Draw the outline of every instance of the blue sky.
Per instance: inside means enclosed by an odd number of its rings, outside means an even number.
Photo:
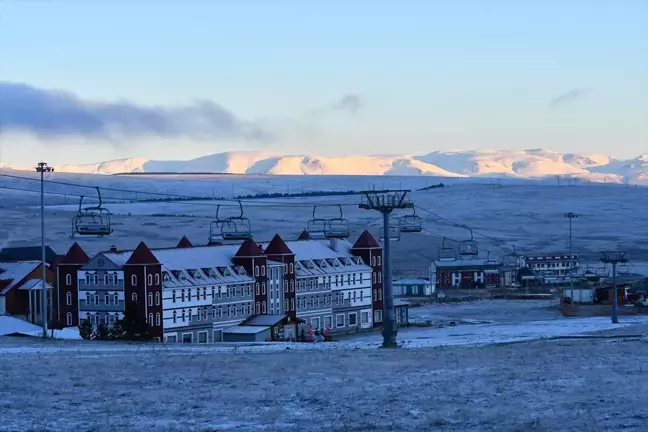
[[[128,101],[129,111],[145,109],[140,117],[148,122],[156,105],[154,134],[131,128],[118,135],[74,130],[74,119],[55,117],[56,122],[70,123],[61,134],[41,134],[33,118],[16,120],[18,127],[2,131],[2,162],[33,163],[34,153],[56,162],[82,163],[122,157],[187,158],[233,149],[329,155],[365,153],[422,153],[457,148],[548,148],[568,152],[599,152],[627,159],[648,151],[648,2],[640,0],[402,1],[269,1],[152,1],[53,1],[0,2],[0,78],[4,83],[25,84],[39,92],[37,111],[45,109],[50,89],[68,90],[83,102],[100,102]],[[213,101],[219,107],[218,120],[201,116],[199,134],[194,132],[196,109],[188,107],[197,99]],[[114,105],[100,111],[102,125],[125,121]],[[578,88],[581,95],[550,107],[551,100]],[[357,112],[337,104],[344,97],[355,98]],[[227,116],[228,128],[221,131],[222,122],[205,128],[203,122],[220,121]],[[263,132],[265,139],[250,138],[250,129]],[[2,115],[15,115],[5,104]]]

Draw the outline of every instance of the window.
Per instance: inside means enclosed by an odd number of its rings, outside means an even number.
[[[212,308],[212,319],[214,319],[215,321],[216,317],[216,309],[213,305]]]
[[[261,276],[265,276],[266,274],[266,270],[265,266],[261,266]]]
[[[70,274],[66,274],[65,278],[65,282],[67,286],[70,286],[72,283],[72,278]]]
[[[208,334],[205,330],[205,332],[199,332],[198,335],[198,343],[207,344]]]
[[[153,315],[151,312],[149,315],[149,319],[148,321],[149,325],[153,325],[154,324],[153,319]]]
[[[95,325],[98,326],[100,325],[100,315],[97,314],[94,316],[95,320]]]
[[[131,284],[132,286],[136,286],[137,284],[137,277],[136,275],[132,275],[131,278]]]
[[[378,272],[378,283],[381,283],[382,281],[382,273],[380,272]]]
[[[378,300],[382,300],[382,289],[378,289],[377,292],[378,290]]]
[[[150,307],[153,306],[153,293],[149,292],[148,295],[148,302]]]
[[[256,302],[256,314],[259,314],[260,312],[260,302]]]
[[[110,298],[109,294],[105,294],[105,305],[109,305],[110,303]]]
[[[373,283],[376,283],[376,273],[372,273],[372,279]]]
[[[176,292],[174,289],[172,292],[172,302],[175,303],[176,301]]]
[[[177,321],[177,312],[175,311],[173,311],[173,323],[176,323]]]
[[[256,266],[255,269],[255,276],[258,277],[260,273],[259,272],[259,266]]]
[[[235,305],[233,306],[232,307],[232,311],[233,317],[236,317],[237,315],[237,306]]]
[[[376,266],[376,258],[374,255],[372,258],[372,266]]]
[[[336,326],[337,328],[344,327],[345,325],[345,315],[343,314],[340,314],[336,315]]]
[[[113,275],[113,284],[116,285],[118,284],[118,277],[116,273],[114,274]]]
[[[148,278],[147,276],[148,281],[148,285],[153,285],[153,276],[152,274],[148,274]]]
[[[226,297],[229,298],[230,298],[231,292],[231,291],[230,287],[227,287],[226,290]]]
[[[133,302],[137,302],[137,293],[132,293],[131,298]]]
[[[222,309],[220,306],[218,309],[218,317],[219,319],[222,318]]]
[[[266,283],[264,282],[262,282],[262,295],[266,295]]]
[[[191,292],[191,288],[189,288],[187,292],[188,297],[188,301],[191,301],[191,296],[192,296]]]
[[[364,274],[362,273],[360,273],[360,283],[363,283],[363,278]]]
[[[94,284],[97,285],[99,284],[99,279],[98,274],[94,274],[93,281]]]
[[[260,295],[260,285],[257,281],[256,286],[256,294],[257,296]]]
[[[377,290],[375,289],[373,289],[373,300],[376,301],[377,301]]]
[[[294,282],[292,279],[290,282],[290,291],[293,292],[294,292]]]
[[[99,296],[100,295],[96,294],[94,296],[94,304],[97,305],[99,304]]]
[[[158,285],[159,285],[160,281],[160,277],[159,273],[156,273],[155,276],[155,284]]]
[[[252,292],[252,288],[251,285],[248,285],[246,288],[246,294],[248,297],[251,296]]]
[[[192,320],[192,309],[189,309],[188,312],[188,322],[191,322]]]
[[[104,274],[104,284],[107,285],[108,285],[109,281],[108,278],[109,280],[108,274]]]
[[[222,340],[222,331],[220,330],[214,330],[213,333],[213,342],[221,342]]]
[[[284,274],[288,274],[288,264],[284,264]]]
[[[208,311],[206,307],[204,308],[203,309],[203,320],[207,320],[208,318]]]
[[[289,309],[289,300],[287,299],[285,299],[285,311],[288,311]]]
[[[376,310],[374,313],[374,322],[382,322],[382,311],[380,310]]]
[[[318,307],[320,306],[320,300],[318,296],[316,298],[315,306]]]
[[[70,291],[69,290],[66,294],[66,304],[67,306],[71,306],[72,304],[72,295]]]
[[[156,326],[160,326],[161,324],[161,317],[160,313],[156,313]]]
[[[183,288],[181,291],[181,301],[183,301],[184,303],[185,299],[185,291]]]
[[[369,322],[369,312],[362,312],[361,315],[361,323],[364,324],[368,324]]]
[[[351,326],[356,326],[357,324],[357,314],[355,313],[349,313],[348,318],[348,325]]]
[[[86,272],[85,279],[85,284],[88,285],[90,284],[90,275],[87,273]]]
[[[215,299],[215,287],[212,286],[211,289],[211,296],[212,300]]]
[[[73,325],[72,324],[73,317],[71,312],[68,312],[67,315],[67,325],[69,326]]]
[[[197,320],[200,321],[201,319],[201,311],[199,306],[197,309]]]
[[[360,301],[363,301],[364,297],[364,295],[363,290],[360,290]]]
[[[229,304],[227,307],[227,316],[228,318],[231,317],[231,307]]]
[[[314,299],[312,296],[309,300],[309,307],[312,308],[314,307]]]
[[[355,290],[353,293],[353,301],[355,302],[357,299],[357,294]]]
[[[291,307],[290,310],[293,311],[295,310],[295,299],[293,298],[290,299],[291,303]]]
[[[205,286],[203,289],[203,300],[206,300],[207,293],[206,288]]]
[[[332,316],[326,316],[324,319],[324,326],[325,328],[329,328],[332,327]]]
[[[192,338],[193,334],[191,333],[185,333],[187,334],[182,334],[182,343],[192,343]]]
[[[186,312],[183,308],[182,313],[182,320],[183,322],[185,321],[186,313]]]
[[[248,316],[251,315],[251,303],[248,303],[247,308],[247,314]]]
[[[222,287],[219,287],[218,290],[218,298],[221,299],[222,299]]]
[[[262,313],[264,313],[265,315],[266,311],[266,303],[264,300],[262,303]]]
[[[314,317],[316,318],[311,318],[311,324],[313,329],[315,330],[319,330],[320,328],[320,318],[318,317]]]
[[[289,266],[289,273],[292,274],[294,273],[294,270],[293,263],[290,263]]]

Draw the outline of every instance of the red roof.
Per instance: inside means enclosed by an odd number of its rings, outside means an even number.
[[[66,254],[57,265],[66,264],[86,264],[91,260],[76,241],[70,248]]]
[[[283,240],[277,233],[275,235],[265,250],[265,255],[295,255],[289,248]]]
[[[126,263],[126,265],[141,264],[159,264],[159,262],[144,242],[140,242],[136,249],[135,249]]]
[[[308,240],[310,239],[310,235],[308,231],[304,230],[299,236],[297,239],[298,240]]]
[[[262,252],[258,245],[251,239],[248,239],[244,241],[235,255],[235,257],[254,257],[263,256]]]
[[[369,248],[381,248],[380,244],[376,241],[374,237],[366,229],[359,237],[355,243],[352,249]]]
[[[186,236],[183,236],[176,247],[177,248],[189,248],[193,247],[193,245]]]

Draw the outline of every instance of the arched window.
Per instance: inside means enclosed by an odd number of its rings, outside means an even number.
[[[380,272],[378,272],[378,283],[381,283],[382,281],[382,273]]]
[[[161,322],[161,317],[160,313],[156,313],[156,326],[160,326]]]
[[[290,291],[293,292],[294,292],[294,282],[292,279],[290,282]]]
[[[215,299],[215,287],[212,286],[211,289],[211,296],[212,300]]]
[[[285,299],[285,310],[288,311],[289,309],[289,300],[287,299]]]
[[[72,279],[71,274],[66,274],[65,279],[67,287],[68,285],[69,287],[72,283]]]
[[[183,288],[181,291],[181,301],[183,301],[184,303],[185,299],[185,291]]]
[[[291,309],[289,310],[294,311],[295,309],[295,299],[293,298],[289,299],[291,300]]]
[[[97,305],[99,304],[99,296],[96,292],[94,295],[94,304]]]
[[[260,312],[260,302],[256,302],[256,314],[259,314]]]
[[[360,290],[360,301],[363,301],[364,296],[363,291],[364,290]]]
[[[372,266],[376,266],[376,258],[374,255],[372,258]]]
[[[176,300],[176,292],[174,289],[172,292],[172,302],[174,302],[175,304]]]
[[[259,266],[256,266],[255,269],[255,276],[259,276]]]
[[[266,301],[263,301],[262,304],[262,313],[266,313]]]
[[[176,323],[177,321],[177,312],[175,311],[173,311],[173,323]]]
[[[154,325],[153,316],[153,315],[151,312],[149,315],[149,325]]]
[[[147,276],[148,281],[148,285],[153,285],[153,276],[152,274],[148,274],[148,278]]]
[[[376,273],[372,273],[372,279],[373,283],[376,283]]]
[[[156,273],[155,276],[155,284],[158,285],[159,285],[160,281],[160,277],[159,273]]]
[[[156,306],[159,306],[160,304],[160,292],[156,292],[155,295],[155,302]]]
[[[113,284],[116,285],[118,284],[118,277],[116,273],[114,274],[113,275]]]
[[[227,307],[227,317],[229,318],[231,315],[231,307],[229,304]]]
[[[213,305],[212,308],[212,319],[216,319],[216,309]]]
[[[98,274],[94,274],[93,281],[95,285],[98,285],[99,283],[99,279]]]
[[[204,307],[203,310],[203,320],[207,320],[208,318],[208,311],[207,307]]]
[[[378,289],[378,300],[382,300],[382,290],[380,289]]]
[[[73,325],[72,324],[73,317],[71,312],[68,312],[67,315],[67,325],[69,326]]]
[[[260,285],[257,281],[256,286],[256,295],[260,295]]]
[[[148,295],[148,300],[149,306],[153,306],[153,293],[149,292]]]
[[[238,307],[234,306],[232,308],[232,313],[233,317],[236,317],[237,315],[237,308]]]
[[[357,299],[357,294],[355,290],[353,293],[353,301],[355,302]]]
[[[188,299],[188,301],[191,301],[192,293],[191,294],[191,289],[190,287],[187,291]]]
[[[206,300],[207,293],[206,288],[205,286],[203,289],[203,300]]]
[[[262,295],[265,295],[266,293],[266,283],[264,282],[262,282]]]
[[[85,279],[85,284],[88,285],[90,284],[90,275],[87,273],[86,272]]]
[[[265,266],[261,266],[261,276],[265,276],[266,275],[266,271]]]
[[[132,275],[131,278],[131,284],[132,286],[136,286],[137,284],[137,277],[136,275]]]
[[[133,302],[137,302],[137,293],[132,293],[132,296],[131,297]]]
[[[373,289],[373,300],[376,301],[377,299],[377,290],[375,289]]]
[[[199,306],[197,309],[197,320],[200,321],[201,319],[201,310]]]
[[[113,296],[114,305],[118,305],[119,303],[119,297],[117,293],[116,292]]]
[[[294,273],[294,268],[293,263],[290,263],[289,266],[289,273],[292,274]]]
[[[104,285],[108,285],[109,283],[109,276],[108,274],[104,274]]]
[[[72,304],[72,295],[70,291],[69,290],[66,294],[66,304],[67,306],[71,306]]]
[[[183,322],[185,321],[186,313],[186,312],[183,308],[182,313],[182,320]]]
[[[377,262],[378,266],[381,266],[381,256],[378,256],[377,258]]]
[[[188,321],[191,322],[192,320],[192,309],[189,309],[188,312]]]
[[[222,318],[222,309],[219,305],[218,312],[218,317],[219,319]]]

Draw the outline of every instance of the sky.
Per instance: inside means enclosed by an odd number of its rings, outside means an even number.
[[[157,159],[185,159],[231,150],[259,150],[284,154],[342,155],[355,154],[425,154],[436,150],[546,148],[564,152],[602,153],[626,160],[648,152],[648,1],[639,0],[521,0],[517,1],[437,0],[355,0],[301,1],[245,0],[15,1],[0,1],[0,163],[33,164],[38,160],[76,164],[130,157]]]

